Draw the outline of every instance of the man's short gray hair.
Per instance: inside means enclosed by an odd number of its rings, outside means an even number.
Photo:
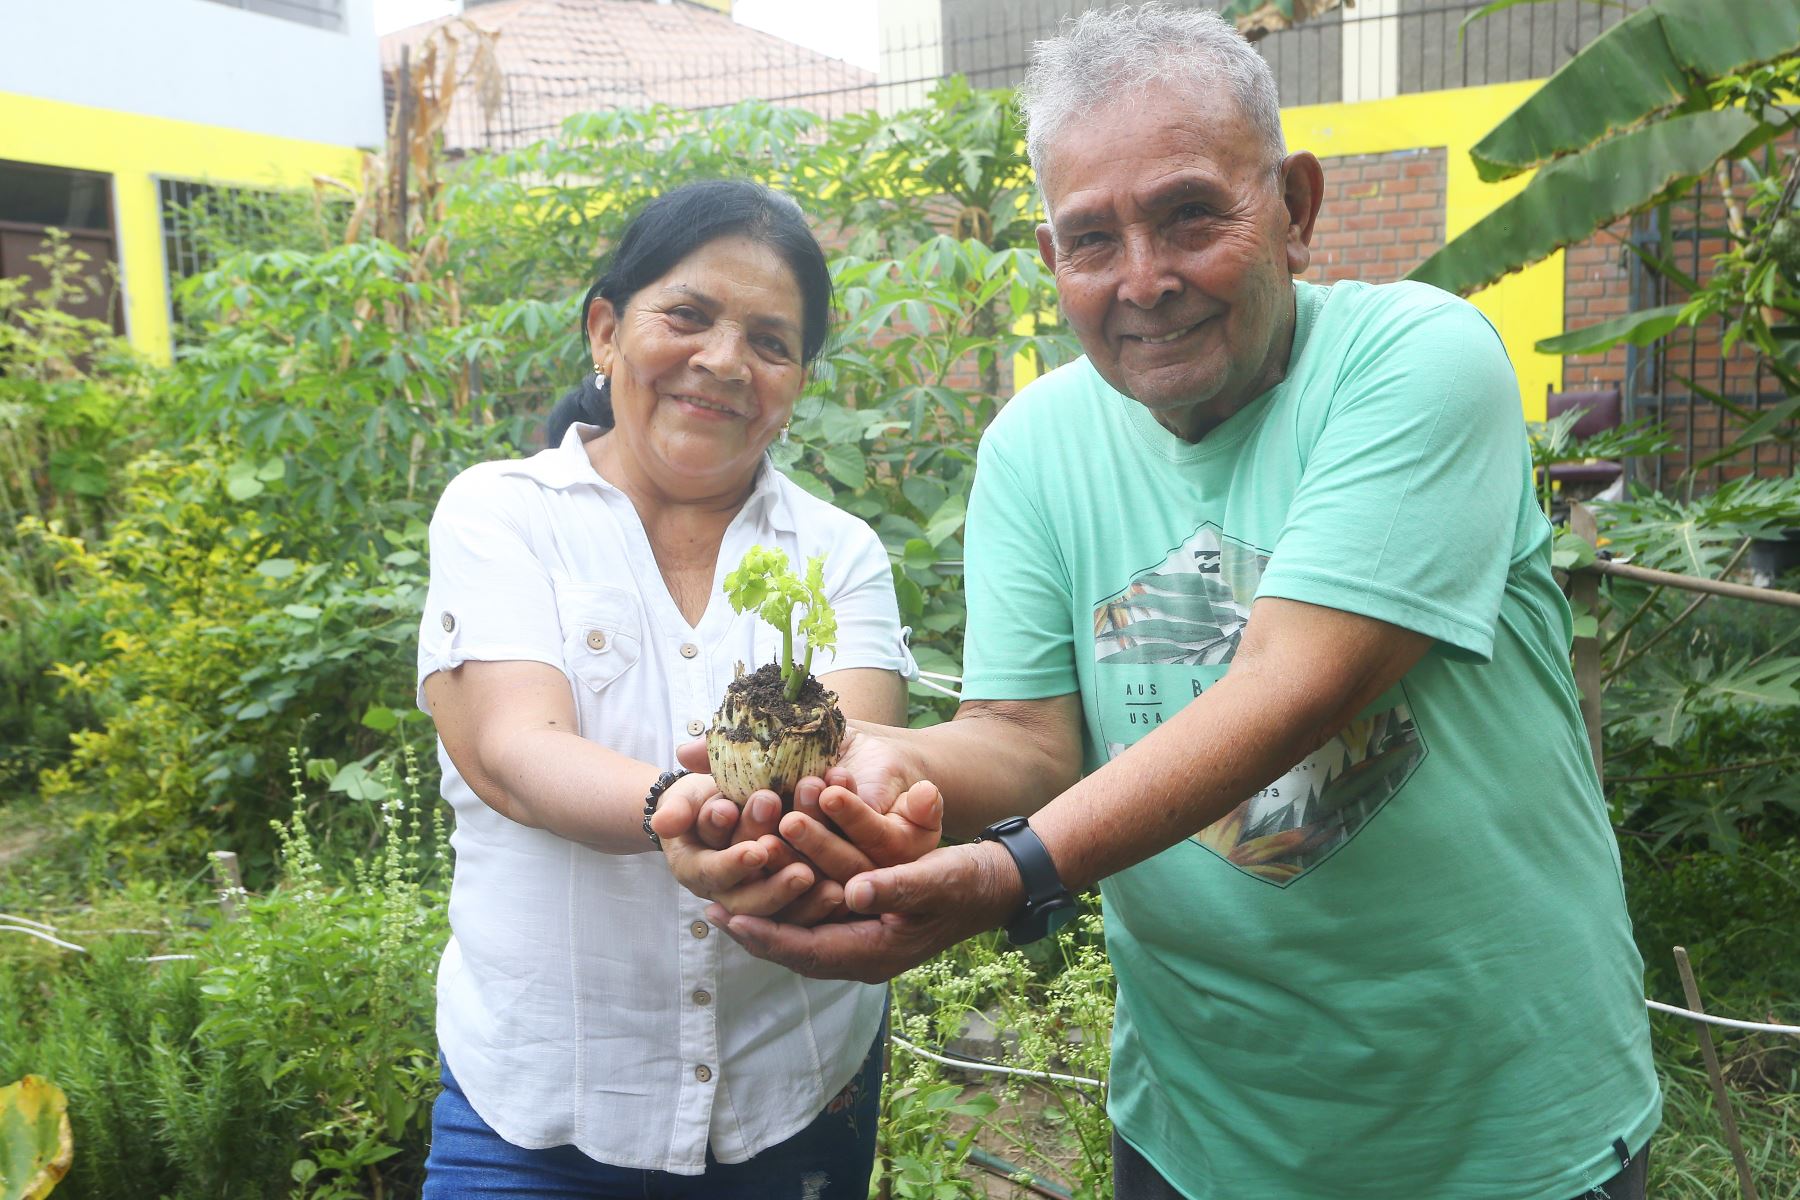
[[[1209,90],[1221,86],[1231,94],[1276,161],[1285,155],[1276,82],[1265,59],[1228,23],[1214,11],[1175,9],[1153,2],[1132,7],[1092,9],[1065,23],[1059,37],[1035,43],[1030,68],[1019,92],[1026,123],[1028,155],[1042,185],[1047,147],[1066,124],[1109,101],[1124,98],[1161,83],[1191,84]]]

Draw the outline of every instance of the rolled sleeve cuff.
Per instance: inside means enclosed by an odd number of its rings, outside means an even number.
[[[424,682],[433,673],[452,670],[469,661],[497,662],[510,661],[540,662],[566,675],[563,662],[527,645],[498,643],[462,645],[449,637],[434,643],[422,643],[418,659],[415,701],[420,710],[429,713],[424,694]]]

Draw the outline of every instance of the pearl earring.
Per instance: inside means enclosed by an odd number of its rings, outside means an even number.
[[[784,423],[780,432],[780,441],[785,444],[789,441],[789,424]]]

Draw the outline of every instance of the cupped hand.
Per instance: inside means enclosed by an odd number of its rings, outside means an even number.
[[[820,924],[807,929],[754,915],[733,914],[717,904],[708,907],[707,918],[757,957],[773,961],[808,977],[848,979],[872,983],[883,982],[974,934],[1001,924],[1020,906],[1024,893],[1017,871],[1005,849],[992,841],[938,848],[915,861],[854,876],[844,890],[851,910],[879,915],[878,919]]]
[[[803,812],[815,810],[825,787],[834,786],[848,790],[877,813],[888,813],[911,786],[920,780],[922,773],[907,746],[892,734],[896,732],[890,727],[859,721],[850,721],[840,748],[838,762],[820,777],[803,779],[796,787],[796,809]]]
[[[770,915],[783,912],[812,890],[818,876],[773,832],[781,814],[780,800],[771,792],[755,792],[743,812],[720,794],[711,775],[695,772],[682,777],[665,792],[651,821],[673,875],[687,889],[736,913]],[[814,905],[796,909],[796,915],[808,916],[818,901]],[[842,894],[840,888],[831,903],[834,908]]]
[[[908,789],[883,813],[844,786],[830,784],[817,793],[820,817],[798,809],[782,818],[778,829],[784,841],[806,858],[825,878],[842,882],[872,869],[914,861],[938,846],[942,838],[943,802],[937,787],[926,780]]]
[[[770,855],[770,872],[778,871],[801,855],[815,868],[816,883],[776,916],[787,923],[810,925],[846,914],[841,884],[862,871],[914,860],[941,842],[942,802],[936,788],[928,784],[909,792],[917,771],[903,745],[883,732],[886,727],[853,720],[849,725],[837,765],[827,770],[825,779],[810,777],[797,784],[793,811],[778,819],[782,837],[760,839]],[[697,740],[678,747],[677,760],[690,770],[701,771],[708,767],[705,741]],[[767,898],[759,891],[752,896],[713,896],[727,912],[769,915],[740,906],[748,899],[760,910]],[[702,840],[718,841],[726,818],[715,829],[701,829]]]

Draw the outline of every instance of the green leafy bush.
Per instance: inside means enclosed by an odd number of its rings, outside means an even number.
[[[264,896],[233,895],[239,919],[222,921],[211,906],[153,919],[145,897],[105,896],[79,923],[157,923],[163,927],[65,931],[89,943],[84,954],[12,937],[0,943],[0,1075],[36,1073],[55,1078],[68,1094],[78,1152],[64,1192],[103,1200],[382,1196],[417,1193],[436,1078],[432,977],[445,935],[445,854],[441,821],[421,814],[416,771],[409,756],[385,806],[374,854],[339,877],[320,863],[311,844],[295,759],[294,816],[282,827],[283,879]],[[180,896],[163,894],[160,907],[180,904]]]
[[[949,1046],[975,1029],[990,1031],[1001,1045],[1004,1066],[1037,1073],[1037,1077],[959,1071],[897,1046],[884,1107],[881,1154],[892,1170],[895,1196],[980,1196],[964,1178],[964,1163],[978,1151],[1063,1187],[1081,1200],[1111,1200],[1111,1130],[1102,1090],[1066,1077],[1105,1081],[1109,1073],[1115,982],[1103,948],[1100,914],[1090,910],[1075,924],[1026,952],[1006,946],[996,934],[975,938],[900,976],[893,984],[895,1032],[911,1044],[933,1051]]]
[[[264,514],[232,497],[233,468],[215,447],[195,444],[184,463],[154,452],[128,470],[117,519],[96,546],[39,525],[30,525],[37,543],[52,551],[87,620],[100,632],[83,657],[54,667],[66,696],[77,697],[102,718],[95,727],[73,733],[71,758],[42,776],[46,797],[80,800],[78,822],[129,857],[194,857],[220,839],[260,867],[268,861],[267,821],[286,793],[281,746],[301,737],[352,759],[373,752],[380,734],[358,718],[406,693],[423,589],[423,524],[395,533],[385,556],[372,549],[326,562],[302,562]]]
[[[110,519],[121,467],[142,447],[141,425],[150,373],[105,323],[76,316],[65,310],[98,286],[85,274],[86,255],[72,248],[60,231],[52,230],[47,251],[32,258],[44,275],[43,286],[34,288],[22,277],[0,279],[0,789],[59,761],[66,753],[68,733],[93,718],[79,703],[59,703],[47,673],[51,665],[99,633],[72,605],[51,556],[18,532],[21,521],[47,523],[74,536],[99,537]]]
[[[1800,631],[1785,610],[1614,579],[1607,584],[1598,623],[1605,668],[1606,771],[1616,824],[1628,831],[1653,834],[1663,845],[1679,840],[1729,852],[1747,837],[1791,839],[1800,832],[1800,799],[1792,785],[1800,760],[1793,748],[1800,739]],[[1702,578],[1714,578],[1740,563],[1750,540],[1800,523],[1800,478],[1736,480],[1707,495],[1687,500],[1644,494],[1599,509],[1610,550],[1640,565]]]

